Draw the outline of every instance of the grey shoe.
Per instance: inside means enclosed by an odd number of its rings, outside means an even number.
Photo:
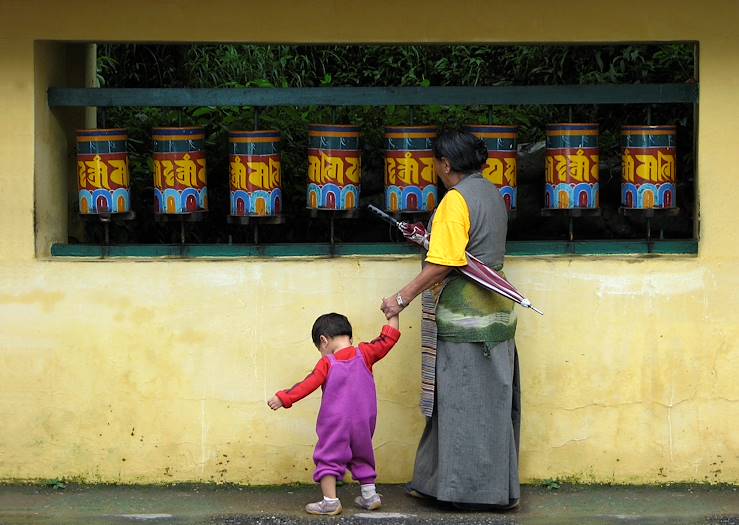
[[[382,504],[381,496],[377,493],[369,498],[365,498],[361,495],[355,498],[355,504],[360,507],[367,510],[376,510],[380,508]]]
[[[305,506],[305,511],[310,514],[319,515],[337,515],[342,513],[342,507],[340,501],[330,502],[323,499],[321,501],[310,503]]]

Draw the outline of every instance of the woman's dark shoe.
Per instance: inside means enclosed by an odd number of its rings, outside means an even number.
[[[475,512],[506,512],[516,510],[520,505],[520,499],[509,500],[509,504],[505,505],[480,504],[462,503],[453,503],[453,505],[456,509],[461,510]]]
[[[407,484],[404,489],[406,495],[415,498],[425,500],[431,500],[435,498],[433,498],[420,492],[415,489],[409,484]]]

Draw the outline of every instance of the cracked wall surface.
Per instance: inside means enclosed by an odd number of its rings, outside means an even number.
[[[273,413],[264,405],[268,396],[305,376],[319,356],[310,343],[309,329],[317,314],[336,310],[348,314],[360,339],[373,337],[383,321],[378,311],[380,298],[396,290],[419,270],[418,257],[283,260],[87,261],[48,259],[48,244],[64,235],[66,188],[60,181],[72,156],[71,127],[78,116],[47,110],[45,88],[60,81],[76,85],[75,54],[70,47],[43,41],[237,41],[274,42],[647,41],[695,40],[700,42],[700,89],[698,159],[700,210],[700,254],[686,257],[507,258],[506,274],[546,314],[543,318],[521,311],[517,340],[522,368],[523,416],[521,472],[524,480],[559,478],[593,482],[650,483],[682,481],[739,482],[739,233],[736,201],[739,123],[739,37],[731,22],[739,17],[735,2],[676,2],[668,12],[652,1],[597,4],[575,1],[565,10],[550,2],[523,2],[528,7],[471,1],[466,10],[443,2],[345,2],[317,8],[297,1],[152,3],[131,0],[106,13],[84,0],[65,2],[0,0],[0,149],[0,225],[0,480],[60,478],[107,482],[220,481],[267,484],[310,480],[318,392],[288,411]],[[407,481],[423,423],[418,409],[420,312],[415,304],[401,316],[402,341],[375,370],[380,408],[375,444],[381,481]],[[245,29],[242,20],[264,20]]]

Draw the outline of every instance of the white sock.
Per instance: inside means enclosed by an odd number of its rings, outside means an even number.
[[[340,500],[337,498],[330,498],[326,496],[323,497],[324,501],[330,502],[332,503],[337,502]]]
[[[361,493],[363,498],[368,499],[376,494],[376,488],[375,484],[364,484],[360,486],[361,490]]]

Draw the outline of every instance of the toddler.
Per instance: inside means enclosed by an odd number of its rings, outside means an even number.
[[[336,493],[336,479],[342,479],[347,467],[361,486],[361,495],[354,500],[357,505],[368,510],[380,509],[381,499],[375,488],[376,471],[372,441],[377,415],[376,391],[371,366],[387,354],[400,337],[398,315],[390,318],[378,337],[370,342],[352,346],[352,327],[344,315],[329,313],[319,317],[312,327],[312,340],[322,356],[312,372],[301,382],[289,389],[277,392],[267,403],[271,409],[288,408],[320,387],[323,392],[317,423],[318,440],[313,457],[316,467],[313,478],[321,486],[323,500],[306,505],[305,509],[309,514],[334,515],[342,513],[342,507]]]

